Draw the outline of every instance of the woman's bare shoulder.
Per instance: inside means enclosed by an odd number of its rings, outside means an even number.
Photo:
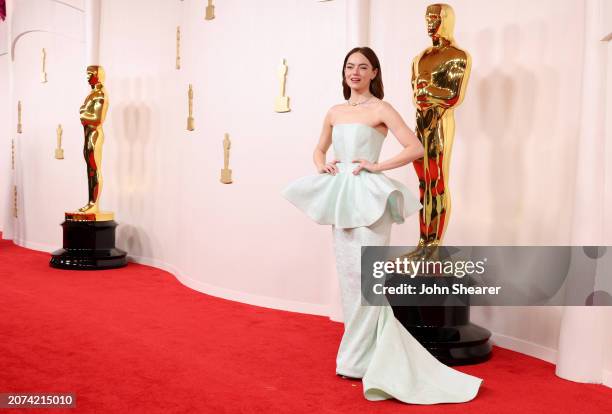
[[[381,100],[377,103],[377,108],[376,108],[380,114],[397,112],[396,111],[395,109],[392,105],[392,104],[387,101]]]
[[[346,107],[346,103],[338,103],[329,108],[328,113],[331,114],[336,114],[341,111],[342,111],[342,109]]]
[[[343,112],[342,111],[346,105],[347,104],[340,103],[335,105],[334,105],[329,108],[325,117],[331,121],[332,121],[339,115]]]
[[[379,106],[379,108],[386,109],[393,109],[393,108],[392,104],[385,100],[381,99],[380,98],[377,102],[377,103]]]

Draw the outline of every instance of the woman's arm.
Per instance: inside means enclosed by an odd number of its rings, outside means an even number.
[[[399,154],[383,162],[377,163],[372,163],[366,160],[357,160],[353,161],[361,164],[352,172],[357,175],[361,169],[365,169],[371,172],[377,172],[394,169],[410,163],[424,156],[424,148],[413,131],[407,126],[399,113],[387,102],[382,102],[380,110],[380,118],[382,123],[386,124],[389,129],[395,136],[404,148]]]
[[[325,160],[327,151],[331,145],[332,141],[332,131],[331,114],[332,110],[330,109],[326,115],[323,124],[322,130],[319,141],[313,153],[313,160],[317,170],[320,173],[328,173],[335,175],[338,171],[336,166],[337,160],[334,160],[326,164]]]

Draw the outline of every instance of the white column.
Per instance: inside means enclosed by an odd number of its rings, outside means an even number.
[[[85,0],[85,28],[86,60],[86,65],[99,65],[100,49],[99,47],[100,43],[100,27],[101,5],[101,0]]]
[[[587,0],[585,14],[585,38],[583,64],[580,132],[578,141],[576,182],[574,200],[574,213],[572,235],[572,244],[579,245],[597,245],[602,243],[603,199],[604,179],[603,181],[604,165],[603,150],[605,146],[604,134],[605,118],[605,95],[600,92],[605,85],[605,78],[606,52],[605,43],[601,42],[599,37],[600,31],[599,27],[601,6],[601,0]]]
[[[604,344],[607,338],[610,327],[605,324],[608,307],[588,307],[570,306],[563,309],[556,369],[556,375],[562,378],[578,382],[593,383],[601,383],[604,366]]]
[[[606,77],[606,86],[602,91],[607,98],[604,118],[606,119],[605,130],[605,137],[604,139],[606,143],[604,164],[606,170],[604,176],[605,184],[603,209],[604,213],[603,240],[604,245],[612,245],[612,76]],[[606,48],[606,58],[607,65],[605,69],[609,72],[612,68],[612,1],[603,1],[602,26],[602,30],[599,35],[601,40],[605,42]]]
[[[606,81],[605,96],[608,97],[606,102],[605,115],[606,122],[605,129],[605,133],[606,151],[604,164],[606,169],[605,175],[604,218],[605,223],[603,244],[608,246],[612,245],[612,98],[612,76],[607,76]],[[604,320],[607,338],[604,338],[604,366],[602,382],[608,387],[612,387],[612,307],[608,307],[604,312],[607,313],[607,321]],[[602,31],[600,35],[601,40],[606,42],[606,59],[607,65],[605,69],[609,73],[612,66],[612,2],[604,0],[603,5],[604,9],[602,15]]]
[[[600,40],[603,4],[602,0],[587,0],[585,4],[585,32],[582,83],[581,116],[577,155],[577,165],[574,200],[574,215],[571,241],[573,245],[599,245],[603,243],[604,210],[605,142],[604,136],[605,122],[605,95],[600,92],[605,89],[606,69],[606,44]],[[605,324],[605,308],[572,306],[564,308],[562,317],[559,340],[556,374],[561,377],[572,381],[601,383],[604,359],[604,346],[609,328]]]
[[[346,16],[347,38],[347,46],[349,49],[360,46],[369,46],[370,6],[370,0],[346,0]]]

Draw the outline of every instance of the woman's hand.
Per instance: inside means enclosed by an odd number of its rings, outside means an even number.
[[[355,175],[359,174],[361,170],[366,170],[370,172],[377,172],[378,167],[378,163],[373,163],[367,160],[363,159],[356,159],[358,160],[353,160],[354,163],[359,163],[359,164],[355,170],[353,170],[353,174]]]
[[[320,168],[318,172],[322,174],[327,173],[332,175],[336,175],[338,173],[338,169],[336,165],[336,163],[341,162],[341,161],[335,159],[331,161],[330,161]]]

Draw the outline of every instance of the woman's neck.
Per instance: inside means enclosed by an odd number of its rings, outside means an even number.
[[[361,91],[353,90],[351,90],[351,94],[349,100],[349,101],[354,103],[356,102],[360,102],[369,99],[373,96],[369,90],[365,89]]]

